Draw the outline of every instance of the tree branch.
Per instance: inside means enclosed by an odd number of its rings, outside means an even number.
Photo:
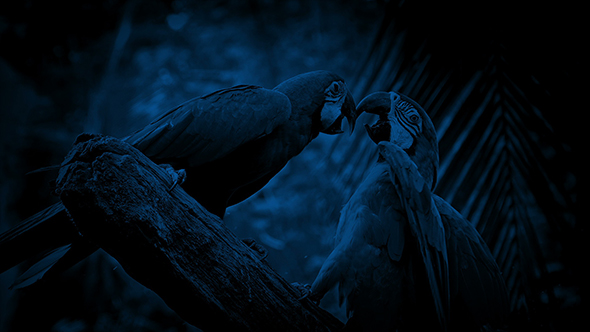
[[[208,212],[178,186],[169,191],[173,181],[170,174],[128,144],[112,137],[81,134],[62,165],[56,184],[61,199],[84,238],[96,244],[118,260],[128,274],[136,280],[154,291],[187,322],[207,331],[335,331],[344,327],[341,322],[307,299],[299,300],[300,294],[253,251],[225,227],[220,219]]]

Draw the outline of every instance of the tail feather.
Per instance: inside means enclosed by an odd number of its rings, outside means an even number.
[[[52,166],[48,166],[37,169],[26,173],[26,175],[29,175],[37,173],[48,172],[53,171],[57,171],[60,169],[61,165],[50,165]]]
[[[10,289],[18,289],[26,287],[42,279],[45,281],[50,280],[79,262],[96,251],[98,247],[86,241],[81,240],[52,250],[47,253],[36,263],[16,279],[14,283],[10,287]]]
[[[0,274],[24,261],[49,252],[46,256],[57,253],[56,249],[71,244],[79,235],[75,227],[66,214],[65,208],[62,203],[57,203],[30,217],[11,229],[0,235]]]
[[[68,252],[71,246],[70,244],[63,246],[59,247],[50,251],[39,261],[32,266],[24,273],[18,277],[15,281],[10,287],[10,289],[19,289],[30,285],[36,282],[42,278],[56,263],[60,259]]]

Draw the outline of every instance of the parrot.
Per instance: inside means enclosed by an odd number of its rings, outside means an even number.
[[[357,116],[355,101],[344,80],[339,76],[329,71],[319,70],[298,75],[284,81],[272,89],[251,85],[238,85],[192,99],[166,112],[143,128],[122,139],[143,153],[154,162],[174,171],[182,188],[207,210],[223,219],[227,207],[237,204],[256,193],[294,157],[298,155],[315,138],[321,133],[332,135],[343,133],[342,120],[346,117],[352,134]],[[27,285],[38,280],[51,269],[64,270],[98,249],[84,241],[68,218],[65,207],[59,202],[32,216],[0,235],[0,273],[27,259],[40,255],[45,256],[20,278],[15,285]]]
[[[329,290],[337,286],[340,306],[345,303],[348,320],[345,331],[435,331],[458,330],[475,331],[486,325],[500,324],[508,312],[508,294],[500,271],[487,245],[472,224],[442,198],[433,193],[436,186],[439,159],[437,136],[433,123],[422,107],[412,99],[398,92],[379,92],[367,95],[357,106],[357,111],[378,115],[379,119],[371,126],[365,125],[369,137],[377,146],[379,154],[377,162],[371,167],[363,181],[342,209],[336,232],[334,249],[325,261],[309,290],[309,297],[318,303]]]

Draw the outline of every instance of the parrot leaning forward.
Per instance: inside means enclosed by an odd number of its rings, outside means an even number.
[[[486,244],[472,224],[440,197],[432,193],[436,185],[438,162],[438,145],[435,129],[429,117],[419,104],[404,95],[394,92],[377,92],[368,96],[359,103],[356,111],[377,114],[380,119],[372,126],[365,125],[370,138],[378,144],[379,158],[359,187],[342,210],[335,238],[335,248],[326,260],[311,287],[310,298],[319,302],[326,292],[337,285],[340,303],[345,303],[349,318],[345,331],[392,331],[415,330],[421,331],[450,330],[475,331],[486,325],[500,323],[508,311],[507,291],[498,267]]]
[[[355,102],[343,79],[337,75],[327,71],[315,71],[296,76],[281,83],[272,90],[250,85],[241,85],[217,91],[188,101],[164,114],[145,127],[123,139],[158,164],[166,164],[177,170],[185,170],[186,178],[182,184],[182,188],[210,212],[223,219],[227,207],[238,203],[257,192],[293,158],[321,133],[332,134],[342,133],[341,127],[342,119],[346,118],[352,133],[357,116]],[[40,255],[45,257],[16,282],[22,286],[35,282],[49,270],[58,271],[71,266],[98,249],[82,239],[68,218],[63,204],[57,203],[29,218],[0,236],[0,273],[26,260]]]

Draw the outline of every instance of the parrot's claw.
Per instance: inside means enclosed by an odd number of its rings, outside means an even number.
[[[173,181],[172,185],[166,190],[170,193],[177,185],[182,185],[186,179],[187,177],[185,169],[175,170],[171,165],[167,164],[160,164],[159,166],[170,175]]]
[[[294,282],[290,284],[292,285],[291,286],[298,290],[300,294],[300,297],[296,300],[300,301],[309,297],[310,297],[311,293],[311,285],[307,284],[302,284],[298,282]]]
[[[187,177],[186,172],[184,169],[180,169],[180,170],[175,171],[174,176],[173,174],[174,181],[168,192],[171,192],[177,185],[181,185],[185,182],[186,178]]]
[[[261,245],[257,243],[254,239],[250,238],[244,238],[246,239],[242,239],[242,240],[246,245],[260,256],[260,260],[264,260],[266,259],[268,255],[268,251]]]
[[[297,289],[301,296],[296,300],[301,301],[307,298],[308,299],[314,303],[315,305],[319,305],[321,298],[320,294],[315,294],[317,293],[312,292],[310,284],[303,284],[296,282],[292,283],[291,282],[291,286]]]

